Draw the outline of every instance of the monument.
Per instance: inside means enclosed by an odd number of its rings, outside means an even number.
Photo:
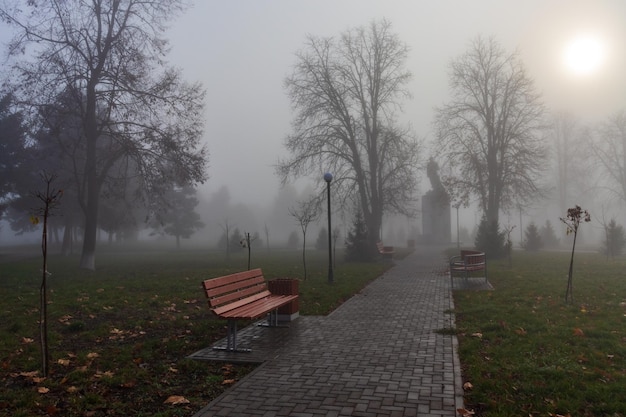
[[[438,173],[439,168],[437,163],[431,158],[427,165],[427,175],[430,181],[432,189],[424,194],[422,200],[422,230],[424,243],[438,243],[447,244],[451,242],[451,215],[450,198],[442,183]]]

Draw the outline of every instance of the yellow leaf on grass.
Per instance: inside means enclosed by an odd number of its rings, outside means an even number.
[[[228,379],[224,380],[222,384],[225,385],[230,385],[235,383],[237,381],[234,379]]]
[[[99,357],[99,354],[95,352],[91,352],[87,354],[87,358],[90,359],[94,359]]]
[[[181,396],[174,395],[169,397],[164,401],[164,404],[169,404],[176,405],[183,404],[187,404],[190,402],[185,397]]]
[[[458,408],[460,409],[457,409],[457,413],[462,416],[465,417],[474,415],[476,413],[473,411],[462,408]]]
[[[63,366],[69,366],[70,362],[70,360],[68,359],[58,359],[57,363]]]
[[[519,327],[521,328],[516,329],[515,331],[518,335],[522,335],[522,336],[527,334],[527,331],[523,328]]]
[[[49,388],[43,387],[38,387],[37,390],[37,392],[41,394],[45,394],[49,392],[50,391]]]
[[[71,386],[66,389],[66,391],[69,393],[75,393],[79,391],[79,389],[75,386]]]
[[[469,391],[473,389],[473,384],[470,383],[472,382],[466,382],[463,384],[463,388],[465,391]]]
[[[22,343],[25,344],[29,344],[34,342],[34,339],[25,337],[22,338]]]
[[[584,337],[584,333],[582,329],[578,328],[575,328],[573,331],[573,335],[579,337]]]

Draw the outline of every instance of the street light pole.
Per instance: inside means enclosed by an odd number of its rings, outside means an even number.
[[[328,266],[328,281],[331,285],[334,281],[332,262],[332,245],[331,236],[332,232],[331,225],[331,213],[330,186],[333,176],[330,172],[326,172],[323,177],[327,184],[327,197],[328,219],[328,249],[329,253]]]

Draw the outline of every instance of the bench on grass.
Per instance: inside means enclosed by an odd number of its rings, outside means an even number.
[[[486,256],[484,252],[469,250],[461,250],[461,254],[451,257],[449,261],[449,270],[451,279],[457,276],[467,279],[471,276],[475,276],[479,272],[483,272],[483,276],[486,282],[487,280],[487,269]]]
[[[377,249],[380,255],[382,255],[383,259],[392,259],[395,252],[395,250],[393,246],[384,246],[382,241],[378,241],[380,242],[377,242]]]
[[[236,273],[220,277],[204,280],[202,284],[211,311],[218,317],[228,321],[227,334],[227,346],[224,350],[233,351],[250,351],[246,349],[237,349],[237,320],[254,320],[268,315],[268,326],[278,326],[278,309],[298,299],[298,295],[282,295],[271,293],[260,268],[247,271]]]

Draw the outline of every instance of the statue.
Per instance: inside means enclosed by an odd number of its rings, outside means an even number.
[[[450,216],[451,212],[450,203],[450,198],[444,187],[438,174],[439,168],[437,163],[432,157],[427,164],[427,175],[430,181],[432,189],[425,194],[422,199],[422,225],[423,235],[425,243],[444,243],[446,244],[451,242],[451,221]]]

